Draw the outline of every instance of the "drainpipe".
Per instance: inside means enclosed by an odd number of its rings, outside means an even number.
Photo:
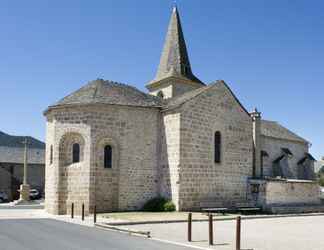
[[[253,178],[261,178],[263,174],[261,170],[261,112],[259,112],[255,107],[255,110],[251,113],[250,113],[253,123]]]

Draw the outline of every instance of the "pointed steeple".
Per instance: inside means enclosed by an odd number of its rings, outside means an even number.
[[[174,5],[173,9],[163,49],[157,73],[155,78],[149,85],[170,77],[174,77],[189,81],[194,84],[204,85],[192,72],[185,41],[182,29],[180,18],[177,7]]]

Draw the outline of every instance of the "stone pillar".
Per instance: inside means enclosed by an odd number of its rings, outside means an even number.
[[[28,156],[27,145],[28,143],[26,138],[24,142],[23,142],[25,146],[24,151],[24,172],[23,183],[20,187],[20,200],[23,201],[29,201],[30,199],[29,195],[30,191],[30,187],[28,184]]]
[[[263,174],[261,172],[261,112],[258,112],[256,108],[255,109],[251,114],[250,113],[253,123],[253,177],[257,178],[261,178]]]

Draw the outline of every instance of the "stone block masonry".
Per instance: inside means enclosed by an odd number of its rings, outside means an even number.
[[[47,152],[46,169],[47,182],[46,187],[46,210],[56,214],[68,214],[71,203],[85,203],[87,213],[91,212],[96,203],[98,212],[102,211],[133,210],[140,209],[146,201],[156,196],[158,192],[157,161],[157,148],[159,136],[158,125],[160,121],[160,115],[157,109],[143,108],[135,108],[119,106],[100,106],[69,109],[67,108],[55,110],[48,116],[47,135],[47,145],[53,145],[53,164],[50,163],[50,152]],[[111,145],[113,149],[113,165],[111,169],[103,168],[103,150],[105,145]],[[70,158],[72,150],[70,146],[75,143],[79,143],[81,147],[81,159],[79,163],[72,163]]]

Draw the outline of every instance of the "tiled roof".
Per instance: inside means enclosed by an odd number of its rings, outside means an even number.
[[[281,148],[282,151],[287,155],[293,156],[293,154],[290,150],[289,148]]]
[[[278,123],[274,121],[261,120],[261,134],[265,136],[280,139],[287,140],[305,143],[309,143],[306,140],[294,133],[289,130]]]
[[[273,163],[277,163],[281,161],[285,156],[284,154],[282,155],[281,155],[274,160]]]
[[[158,107],[162,106],[163,101],[161,98],[150,95],[142,92],[134,87],[125,84],[102,80],[103,79],[98,79],[88,83],[88,84],[78,90],[67,96],[62,99],[51,107],[56,106],[66,105],[81,104],[109,104],[122,105],[142,107]]]
[[[299,160],[297,164],[302,164],[308,159],[312,161],[316,161],[316,159],[309,153],[305,153],[305,156],[300,160]]]
[[[15,136],[9,135],[5,133],[0,131],[0,146],[9,147],[16,147],[20,148],[24,147],[23,141],[26,139],[27,139],[29,148],[34,148],[45,149],[45,143],[34,138],[29,136]]]

